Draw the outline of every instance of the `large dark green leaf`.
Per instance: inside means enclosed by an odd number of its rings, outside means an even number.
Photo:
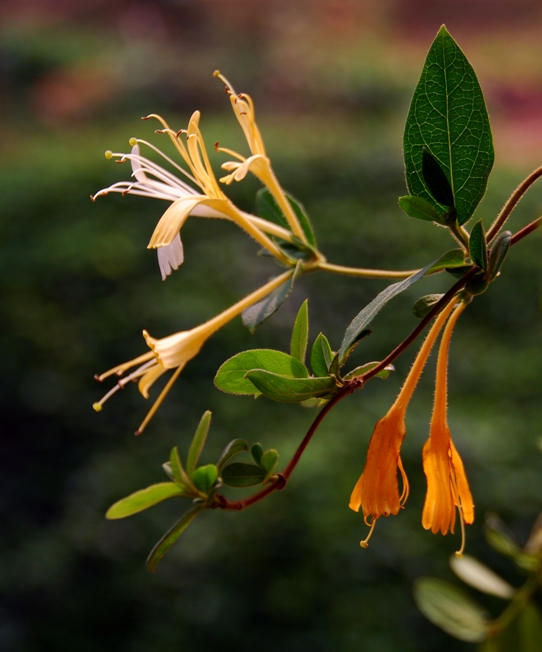
[[[215,385],[220,389],[228,393],[246,395],[257,395],[261,393],[246,376],[247,372],[255,369],[264,370],[275,373],[298,378],[305,378],[309,375],[306,366],[295,358],[283,352],[269,349],[256,349],[240,353],[227,360],[219,369],[215,377]]]
[[[336,387],[334,379],[330,377],[318,378],[311,377],[307,378],[296,378],[261,370],[254,370],[247,373],[247,377],[258,389],[261,393],[275,401],[281,402],[292,403],[301,402],[309,398],[316,397],[325,396]]]
[[[423,178],[422,168],[424,147],[435,157],[450,183],[459,224],[465,223],[471,216],[485,192],[488,177],[494,162],[494,154],[490,124],[482,92],[474,70],[452,37],[443,25],[429,50],[420,80],[415,91],[406,123],[404,138],[404,150],[407,184],[410,194],[424,198],[440,209]]]
[[[172,497],[186,495],[186,489],[176,483],[170,482],[165,482],[149,486],[146,489],[140,490],[120,500],[110,507],[106,514],[106,518],[110,520],[124,518],[134,514],[140,512],[165,500]]]

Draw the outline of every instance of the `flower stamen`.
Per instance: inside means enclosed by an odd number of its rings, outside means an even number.
[[[369,532],[365,539],[361,540],[360,543],[360,547],[364,548],[364,549],[368,548],[369,544],[369,541],[374,531],[377,519],[375,518],[374,517],[370,525],[367,521],[365,521],[370,528]]]

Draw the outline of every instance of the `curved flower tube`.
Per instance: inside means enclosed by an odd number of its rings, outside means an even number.
[[[270,160],[267,156],[262,137],[255,120],[255,112],[253,100],[245,93],[237,94],[229,81],[217,70],[213,74],[225,84],[234,113],[244,133],[252,156],[246,158],[231,149],[216,147],[217,151],[223,152],[232,156],[238,160],[225,162],[221,167],[230,173],[221,178],[221,182],[227,184],[244,179],[249,170],[268,188],[285,216],[293,234],[303,242],[307,242],[306,236],[302,229],[297,217],[273,171]]]
[[[453,534],[456,516],[456,508],[459,513],[462,529],[462,546],[456,554],[461,557],[464,546],[464,523],[471,524],[474,520],[474,505],[462,461],[452,441],[447,421],[447,372],[450,343],[453,331],[459,317],[468,304],[462,302],[454,311],[444,330],[437,363],[436,386],[433,412],[430,427],[430,435],[423,449],[423,466],[427,481],[427,492],[422,517],[422,524],[425,529],[430,529],[434,533],[441,532],[444,536],[449,531]]]
[[[371,526],[370,537],[376,520],[382,516],[396,515],[406,502],[409,492],[408,480],[404,471],[400,456],[400,450],[406,431],[404,420],[408,405],[436,339],[452,311],[457,300],[452,300],[438,316],[429,332],[395,401],[388,412],[376,425],[370,441],[365,467],[351,494],[349,507],[356,512],[362,509],[365,522]],[[403,491],[399,493],[397,474],[398,470],[401,474],[403,482]],[[366,548],[368,538],[360,543]]]
[[[138,381],[138,389],[145,398],[149,398],[149,391],[153,384],[169,369],[175,370],[135,434],[141,434],[157,410],[187,362],[196,356],[207,339],[246,309],[262,299],[285,282],[295,271],[289,270],[270,281],[243,299],[210,320],[191,330],[179,332],[164,338],[153,338],[144,330],[143,335],[150,351],[130,361],[116,366],[95,378],[101,382],[111,375],[120,376],[133,367],[138,367],[131,373],[122,379],[92,407],[99,412],[107,400],[131,381]]]

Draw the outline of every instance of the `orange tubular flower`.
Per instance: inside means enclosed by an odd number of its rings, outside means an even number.
[[[370,441],[365,468],[351,495],[349,507],[356,512],[362,507],[365,522],[372,527],[369,536],[361,543],[361,547],[367,547],[367,542],[373,530],[376,520],[381,516],[396,515],[406,502],[409,492],[408,482],[400,457],[400,450],[406,430],[404,421],[406,410],[432,348],[443,326],[454,308],[456,301],[451,301],[439,315],[429,332],[419,352],[396,400],[386,415],[376,425]],[[402,476],[403,490],[399,495],[397,475],[398,469]]]
[[[445,328],[440,346],[437,365],[436,386],[434,406],[430,427],[430,436],[423,449],[423,465],[428,485],[422,518],[422,526],[436,534],[439,530],[443,535],[454,531],[457,507],[459,513],[462,530],[462,547],[456,554],[461,557],[464,546],[464,523],[471,524],[474,519],[474,505],[462,461],[452,441],[447,421],[447,372],[450,341],[456,322],[467,304],[462,303],[455,310]]]

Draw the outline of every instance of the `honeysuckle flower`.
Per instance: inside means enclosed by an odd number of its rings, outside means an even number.
[[[444,330],[439,350],[437,365],[436,386],[433,412],[430,427],[430,435],[423,449],[423,466],[427,481],[427,492],[422,517],[422,524],[425,529],[430,529],[434,533],[441,532],[444,536],[449,531],[453,533],[456,517],[456,508],[459,513],[462,532],[462,546],[456,554],[461,557],[464,546],[464,523],[471,524],[474,519],[474,505],[462,461],[452,441],[447,421],[447,371],[450,343],[453,330],[460,315],[467,305],[462,302],[454,311]]]
[[[288,240],[292,238],[289,231],[268,221],[241,211],[224,195],[213,173],[199,127],[200,112],[195,111],[189,122],[188,129],[174,132],[161,117],[154,114],[146,118],[156,118],[164,128],[158,132],[167,133],[190,171],[185,170],[152,144],[136,138],[130,139],[131,153],[120,153],[106,152],[106,158],[116,158],[121,163],[127,160],[131,161],[133,181],[121,181],[97,192],[91,199],[113,192],[156,198],[172,202],[158,223],[148,247],[157,249],[159,264],[163,280],[185,260],[179,231],[190,215],[201,217],[230,219],[235,222],[278,259],[287,264],[286,257],[266,233]],[[197,189],[162,166],[141,155],[139,145],[145,145],[157,153],[194,185]],[[186,135],[186,146],[180,135]]]
[[[349,507],[356,512],[362,509],[366,523],[371,529],[366,539],[361,542],[361,547],[366,547],[377,519],[383,516],[396,515],[404,505],[409,495],[409,484],[401,461],[400,450],[406,432],[405,421],[406,410],[432,348],[440,332],[453,309],[456,302],[452,300],[438,316],[429,332],[395,401],[388,412],[376,425],[370,441],[364,470],[352,492]],[[403,487],[400,495],[397,476],[398,470],[401,474]]]
[[[308,241],[289,202],[272,169],[271,162],[267,156],[263,140],[255,119],[255,112],[253,100],[246,94],[237,94],[231,84],[219,71],[215,71],[214,76],[220,79],[225,84],[234,113],[243,131],[252,156],[246,158],[229,148],[216,147],[217,151],[221,151],[234,157],[237,161],[226,161],[221,167],[230,173],[219,180],[228,185],[235,181],[241,181],[250,171],[268,188],[284,214],[292,231],[292,233],[304,242]]]
[[[101,382],[112,375],[121,376],[130,369],[137,367],[134,371],[122,379],[92,407],[99,412],[107,400],[131,381],[138,381],[138,389],[145,398],[149,398],[149,390],[160,377],[169,370],[175,370],[136,432],[140,435],[161,404],[177,378],[187,363],[198,354],[206,340],[226,324],[240,314],[247,308],[258,302],[286,281],[292,274],[294,270],[288,270],[267,283],[217,316],[193,329],[179,332],[164,338],[153,338],[144,330],[143,335],[150,351],[127,362],[116,366],[95,378]]]
[[[176,202],[180,199],[192,198],[198,195],[197,191],[187,183],[167,170],[140,154],[140,144],[144,144],[156,152],[172,166],[189,179],[195,183],[193,177],[157,148],[143,140],[133,138],[129,140],[132,147],[130,154],[106,152],[108,158],[117,158],[119,162],[130,161],[132,169],[132,176],[136,181],[121,181],[101,190],[92,196],[93,201],[100,196],[111,193],[130,194]],[[181,265],[184,260],[183,248],[179,232],[169,244],[157,249],[159,266],[163,280]],[[202,217],[226,217],[209,207],[201,204],[195,204],[190,214]]]

